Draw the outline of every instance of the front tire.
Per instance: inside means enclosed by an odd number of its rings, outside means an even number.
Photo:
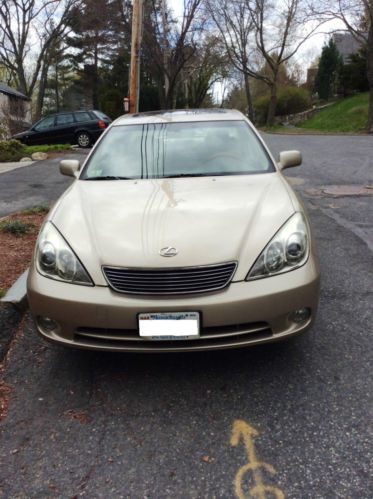
[[[91,136],[86,132],[83,131],[78,133],[76,139],[79,146],[79,147],[86,148],[90,146],[92,141]]]

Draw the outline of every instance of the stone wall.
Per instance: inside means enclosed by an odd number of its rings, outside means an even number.
[[[309,119],[323,109],[331,105],[330,103],[325,105],[317,107],[312,108],[302,112],[294,114],[281,116],[277,116],[275,119],[275,124],[279,124],[287,126],[295,126]]]

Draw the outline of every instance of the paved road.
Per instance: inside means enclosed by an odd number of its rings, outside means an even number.
[[[56,158],[41,161],[0,174],[0,217],[28,208],[39,205],[50,204],[57,199],[72,181],[70,178],[62,176],[59,171],[59,163],[61,158]],[[63,159],[76,159],[83,160],[87,153],[83,150],[72,154],[64,155]]]
[[[368,244],[372,220],[372,197],[327,197],[321,193],[325,185],[350,183],[365,185],[372,181],[372,138],[294,137],[268,136],[272,150],[301,148],[305,156],[304,167],[288,171],[304,195],[314,225],[323,273],[320,308],[316,324],[310,332],[294,341],[245,350],[183,355],[153,356],[105,354],[65,350],[40,341],[30,320],[26,319],[8,356],[4,371],[4,379],[11,391],[8,417],[1,422],[0,465],[0,496],[15,498],[34,497],[145,498],[235,498],[235,488],[241,483],[245,497],[255,497],[248,490],[262,484],[273,487],[272,494],[262,488],[261,498],[348,498],[371,499],[373,491],[370,475],[372,467],[372,336],[373,254]],[[249,461],[262,463],[259,469],[246,469],[241,481],[239,471]]]

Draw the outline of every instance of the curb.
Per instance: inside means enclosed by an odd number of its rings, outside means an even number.
[[[27,282],[28,268],[17,280],[8,291],[6,295],[0,301],[0,363],[5,358],[12,340],[27,307],[26,280]]]
[[[29,269],[27,269],[15,282],[7,292],[6,294],[0,301],[3,304],[10,304],[17,308],[21,312],[25,311],[27,307],[27,296],[26,285]]]

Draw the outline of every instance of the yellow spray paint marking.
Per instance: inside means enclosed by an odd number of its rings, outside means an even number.
[[[248,463],[241,467],[236,474],[234,482],[235,492],[239,499],[245,499],[250,496],[259,499],[267,499],[271,498],[280,499],[285,499],[284,493],[277,487],[263,484],[262,470],[265,470],[271,474],[275,474],[276,470],[269,464],[257,460],[253,438],[259,435],[258,431],[243,420],[236,420],[233,426],[230,443],[234,447],[238,446],[241,440],[245,447],[247,455]],[[249,496],[245,495],[243,488],[243,479],[247,473],[252,473],[252,477],[255,484],[249,491]]]

